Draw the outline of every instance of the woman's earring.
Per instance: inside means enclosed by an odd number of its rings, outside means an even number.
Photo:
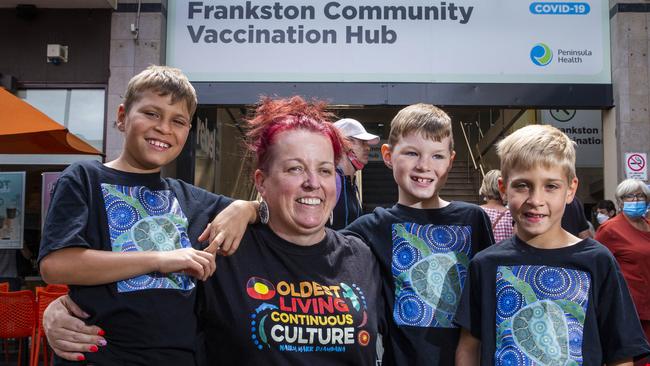
[[[333,216],[333,211],[330,212],[329,223],[331,227],[333,224],[334,217]]]
[[[259,205],[258,212],[259,218],[261,223],[263,224],[267,224],[269,220],[269,209],[267,203],[262,199]]]

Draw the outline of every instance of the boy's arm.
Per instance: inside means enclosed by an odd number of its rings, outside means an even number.
[[[53,251],[40,261],[40,272],[45,282],[75,285],[99,285],[118,281],[153,272],[167,273],[176,272],[182,272],[205,281],[214,271],[216,267],[214,256],[210,253],[187,248],[163,252],[150,251],[142,252],[113,252],[76,247],[71,247]]]
[[[211,253],[215,253],[223,255],[232,255],[237,249],[248,225],[257,222],[259,203],[256,201],[249,201],[237,200],[221,211],[205,229],[198,239],[201,242],[209,240],[209,246],[203,250]]]
[[[479,365],[479,358],[480,340],[472,336],[470,332],[463,328],[461,328],[461,333],[456,353],[455,360],[457,366],[474,366]]]

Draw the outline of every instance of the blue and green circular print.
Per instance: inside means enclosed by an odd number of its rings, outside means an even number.
[[[123,232],[130,229],[140,218],[140,217],[136,209],[124,201],[114,200],[107,203],[107,207],[106,207],[108,223],[109,227],[114,230],[119,232]]]
[[[137,187],[136,191],[136,195],[139,201],[143,206],[148,213],[152,215],[158,215],[163,214],[169,212],[171,203],[170,199],[169,194],[165,194],[169,191],[152,191],[146,187]]]
[[[528,366],[532,365],[532,361],[528,358],[519,350],[513,346],[509,346],[499,349],[495,354],[495,365],[500,366]]]
[[[539,299],[545,299],[556,300],[563,299],[577,302],[581,302],[587,300],[590,281],[590,277],[586,272],[566,269],[558,267],[540,266],[521,266],[513,268],[513,273],[530,285]]]
[[[522,307],[525,305],[523,296],[519,293],[511,286],[504,286],[502,285],[496,288],[497,298],[496,310],[498,316],[503,319],[511,317]]]
[[[403,239],[396,241],[393,251],[393,263],[394,267],[400,271],[406,271],[410,269],[415,263],[421,260],[420,252],[407,241]]]
[[[415,294],[406,294],[396,299],[396,302],[394,308],[394,318],[400,320],[402,324],[421,327],[429,327],[434,321],[434,312],[432,307],[427,304]]]

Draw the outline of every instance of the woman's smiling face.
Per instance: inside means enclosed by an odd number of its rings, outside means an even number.
[[[269,158],[264,169],[258,169],[255,173],[256,186],[269,207],[269,226],[281,237],[296,244],[305,245],[315,244],[325,237],[324,227],[336,202],[336,190],[334,153],[330,139],[322,134],[305,130],[290,130],[277,135],[269,150]]]

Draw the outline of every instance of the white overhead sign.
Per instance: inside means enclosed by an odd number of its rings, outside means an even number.
[[[551,109],[553,110],[542,110],[540,114],[541,123],[555,126],[563,132],[576,143],[576,166],[581,167],[603,167],[602,122],[602,110]]]
[[[208,0],[202,1],[168,0],[167,64],[181,68],[194,81],[385,82],[583,83],[611,83],[608,2],[600,0],[581,1],[469,0],[427,1],[420,0],[402,1],[357,0],[340,1],[229,1]]]

